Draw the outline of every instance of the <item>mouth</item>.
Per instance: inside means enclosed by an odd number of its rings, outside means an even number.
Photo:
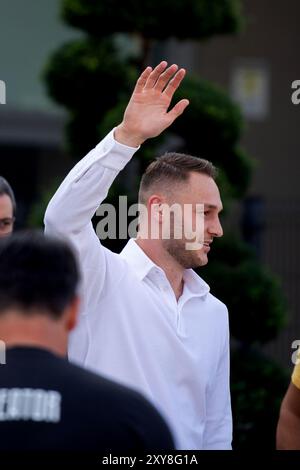
[[[212,242],[212,240],[207,240],[209,241],[204,241],[203,244],[203,248],[205,253],[208,253],[209,252],[211,248],[210,246]]]

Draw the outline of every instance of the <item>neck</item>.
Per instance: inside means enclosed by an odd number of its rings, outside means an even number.
[[[34,314],[26,315],[26,314],[14,311],[9,311],[1,315],[0,320],[0,339],[5,343],[6,347],[25,346],[34,347],[38,347],[50,350],[52,352],[61,356],[65,356],[67,349],[67,337],[62,322],[57,320],[52,320],[49,316],[38,314]]]
[[[150,259],[157,265],[163,269],[170,284],[173,290],[177,300],[182,295],[184,282],[183,283],[183,278],[184,268],[177,263],[170,255],[170,254],[163,249],[162,245],[160,240],[151,239],[147,239],[137,238],[136,242],[139,246]]]

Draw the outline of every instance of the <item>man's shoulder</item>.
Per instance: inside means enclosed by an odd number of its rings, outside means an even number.
[[[140,393],[118,382],[113,381],[105,377],[84,369],[74,364],[69,363],[68,369],[77,377],[78,385],[84,386],[83,393],[90,398],[90,403],[101,403],[101,408],[107,410],[110,417],[114,416],[120,421],[135,429],[146,439],[146,435],[155,441],[159,442],[160,437],[167,448],[173,448],[173,440],[167,425],[162,417],[155,407]],[[143,431],[147,428],[147,432]]]
[[[85,384],[85,391],[100,391],[103,393],[112,394],[109,396],[113,396],[115,394],[122,394],[125,396],[135,396],[135,392],[132,392],[124,386],[107,378],[92,371],[85,369],[79,365],[65,360],[65,368],[69,378],[72,378],[77,381]]]
[[[208,292],[205,298],[207,303],[210,321],[215,325],[217,325],[223,330],[227,330],[229,322],[229,316],[228,309],[225,303],[213,294],[210,292]]]
[[[217,297],[210,292],[206,295],[208,295],[208,299],[213,305],[216,309],[217,312],[226,316],[228,315],[228,309],[225,303],[222,301]]]
[[[204,279],[200,276],[198,272],[192,269],[187,269],[184,274],[184,280],[193,296],[199,299],[200,305],[204,302],[206,306],[209,311],[210,316],[215,315],[221,315],[226,319],[228,315],[228,311],[227,307],[221,300],[211,293],[210,287]]]
[[[67,362],[67,368],[70,376],[80,384],[84,384],[83,393],[96,393],[98,397],[106,398],[110,401],[115,400],[116,407],[121,401],[123,405],[126,403],[132,406],[143,408],[143,411],[151,410],[151,413],[154,409],[150,403],[138,392],[120,383],[103,376],[90,371],[70,362]]]

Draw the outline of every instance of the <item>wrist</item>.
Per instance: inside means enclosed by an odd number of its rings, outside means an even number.
[[[114,137],[117,142],[127,146],[136,148],[143,144],[144,140],[146,140],[132,132],[128,131],[122,122],[120,125],[116,127],[114,133]]]

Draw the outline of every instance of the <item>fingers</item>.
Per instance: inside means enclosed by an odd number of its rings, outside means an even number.
[[[184,77],[186,73],[185,69],[180,69],[175,75],[173,78],[168,84],[164,91],[164,95],[165,94],[171,99],[179,86]]]
[[[141,92],[144,90],[155,88],[156,91],[159,91],[164,93],[171,99],[179,86],[186,73],[185,69],[180,69],[178,72],[178,67],[175,63],[166,69],[167,65],[167,61],[163,61],[152,70],[152,67],[147,67],[141,75],[137,81],[134,92]],[[174,76],[171,80],[171,78],[174,74]]]
[[[162,61],[161,63],[157,65],[154,69],[149,75],[148,77],[144,88],[147,89],[153,88],[161,74],[165,70],[167,66],[167,62],[166,61]]]
[[[173,64],[162,73],[161,74],[158,79],[154,87],[157,91],[163,91],[163,90],[171,78],[178,69],[178,66],[175,64]]]
[[[137,81],[134,90],[134,92],[142,92],[143,89],[146,83],[148,78],[152,71],[152,67],[147,67],[140,76]]]
[[[189,104],[189,101],[186,99],[182,99],[168,112],[168,116],[171,118],[172,122],[179,116],[181,115]]]

